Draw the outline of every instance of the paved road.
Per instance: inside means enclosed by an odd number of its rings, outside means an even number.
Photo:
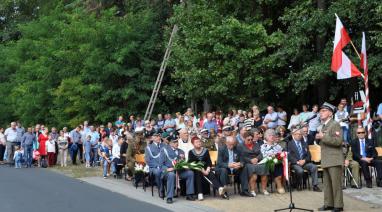
[[[15,169],[2,166],[0,169],[0,212],[42,212],[46,211],[65,212],[96,212],[119,211],[156,211],[154,212],[169,211],[163,208],[129,198],[124,196],[80,181],[45,169],[36,168],[28,169]]]

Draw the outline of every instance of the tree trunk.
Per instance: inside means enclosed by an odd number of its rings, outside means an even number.
[[[207,98],[206,97],[203,101],[203,112],[209,112],[210,110],[210,106]]]
[[[318,97],[319,98],[315,100],[320,104],[326,101],[328,97],[328,84],[329,80],[327,80],[327,77],[325,77],[319,81],[317,86],[315,86],[317,89]],[[316,38],[316,49],[317,57],[322,58],[324,50],[325,47],[326,39],[325,37],[321,35],[317,35]],[[317,9],[322,11],[326,10],[326,4],[325,0],[317,0]]]

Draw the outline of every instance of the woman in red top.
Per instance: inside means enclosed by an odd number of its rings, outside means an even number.
[[[46,146],[46,142],[48,139],[48,132],[49,132],[47,128],[38,136],[39,147],[38,151],[39,151],[41,157],[40,157],[38,161],[38,165],[40,168],[41,160],[41,159],[46,157],[47,155]]]

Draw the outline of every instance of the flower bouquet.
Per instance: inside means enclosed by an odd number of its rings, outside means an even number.
[[[138,163],[135,163],[135,173],[148,173],[149,171],[149,167],[146,165]]]
[[[259,163],[260,164],[265,164],[266,168],[271,172],[273,173],[274,171],[275,165],[283,163],[282,162],[284,157],[286,157],[286,156],[285,152],[280,152],[282,153],[277,153],[277,154],[271,157],[270,156],[268,157],[263,158]]]
[[[201,171],[203,169],[204,165],[204,163],[202,162],[195,162],[195,161],[190,163],[185,160],[174,160],[173,159],[172,164],[175,170],[182,170],[187,169]]]

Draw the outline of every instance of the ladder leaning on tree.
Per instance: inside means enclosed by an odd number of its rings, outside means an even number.
[[[151,116],[161,85],[163,78],[167,65],[168,60],[170,56],[172,43],[178,29],[177,25],[174,25],[171,34],[165,53],[164,57],[161,64],[160,68],[154,88],[152,92],[152,93],[147,109],[145,113],[144,120],[149,120]]]

